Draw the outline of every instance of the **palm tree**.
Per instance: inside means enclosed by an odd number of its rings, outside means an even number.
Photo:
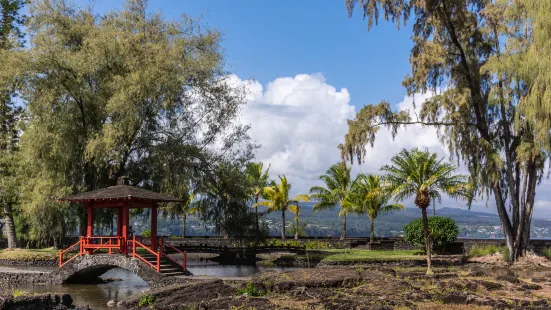
[[[251,192],[251,196],[254,202],[256,222],[255,230],[257,237],[259,233],[259,226],[258,211],[259,199],[263,196],[265,187],[267,187],[269,183],[269,171],[270,167],[263,171],[263,162],[257,163],[249,163],[246,168],[246,173],[250,188]]]
[[[375,229],[374,222],[379,214],[405,209],[402,204],[388,204],[392,196],[390,191],[383,185],[379,176],[375,175],[369,175],[359,174],[353,190],[353,203],[355,204],[354,211],[360,214],[367,214],[370,219],[370,243],[374,243],[374,239]]]
[[[304,195],[298,195],[290,199],[289,194],[291,188],[291,184],[287,180],[286,176],[279,176],[280,182],[281,183],[277,184],[273,180],[271,186],[264,188],[264,196],[268,201],[263,201],[257,203],[263,205],[269,208],[269,211],[281,211],[282,217],[282,234],[281,239],[285,241],[285,213],[291,204],[296,201],[308,201],[308,197]]]
[[[298,203],[300,201],[296,200],[295,201],[291,201],[295,203],[295,204],[289,206],[289,211],[290,211],[295,214],[295,219],[294,217],[295,225],[295,234],[294,238],[297,239],[298,239],[299,231],[299,220],[301,209]],[[309,195],[303,194],[305,195],[298,195],[304,198],[304,201],[309,201]]]
[[[346,239],[346,219],[348,212],[352,209],[353,205],[350,200],[355,181],[351,179],[351,168],[346,167],[345,163],[339,163],[332,165],[325,173],[318,178],[325,183],[325,187],[315,186],[310,189],[311,198],[318,201],[313,207],[314,211],[332,208],[340,204],[341,210],[338,215],[343,217],[341,240]]]
[[[467,177],[454,174],[456,167],[437,158],[437,154],[431,153],[427,150],[423,151],[416,149],[409,151],[405,149],[391,159],[392,165],[386,165],[380,169],[386,173],[385,180],[388,184],[393,194],[398,201],[402,201],[413,196],[415,197],[415,204],[422,210],[422,217],[425,239],[425,249],[427,257],[427,274],[432,274],[431,247],[427,210],[430,205],[431,199],[436,199],[440,202],[442,192],[455,199],[466,198],[470,202],[473,197],[473,193],[471,185],[467,182]]]

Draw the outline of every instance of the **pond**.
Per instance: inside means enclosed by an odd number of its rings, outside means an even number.
[[[108,301],[113,300],[117,302],[136,294],[149,290],[148,284],[136,275],[124,269],[119,268],[115,268],[100,276],[104,279],[117,279],[114,281],[103,284],[76,284],[54,285],[43,285],[21,284],[13,285],[10,289],[23,291],[29,293],[67,293],[71,295],[75,305],[84,306],[88,305],[91,309],[113,309],[106,306]],[[262,266],[223,266],[213,262],[197,261],[188,261],[188,269],[196,276],[229,277],[247,277],[259,272],[266,270],[289,271],[297,268],[270,267]],[[10,269],[16,270],[41,271],[54,271],[57,267],[0,266],[0,269],[7,271]]]

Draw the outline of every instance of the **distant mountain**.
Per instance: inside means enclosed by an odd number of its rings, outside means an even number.
[[[436,216],[451,217],[459,227],[461,237],[488,238],[503,238],[499,218],[497,214],[474,211],[458,208],[444,207],[436,210]],[[308,225],[305,230],[308,236],[339,236],[342,226],[342,218],[338,217],[339,208],[330,209],[317,212],[313,212],[312,207],[315,203],[301,203],[301,213],[300,220]],[[375,220],[376,235],[385,237],[398,235],[402,234],[402,227],[413,220],[421,217],[421,211],[417,208],[407,208],[403,210],[381,215]],[[369,218],[365,215],[348,215],[347,220],[347,236],[369,236]],[[551,230],[547,231],[551,224],[551,220],[533,219],[532,236],[540,238],[551,237]],[[269,223],[272,234],[277,235],[281,226],[281,212],[272,212],[265,217]],[[285,216],[289,225],[294,215],[290,213]],[[433,213],[433,209],[428,209],[430,217]]]

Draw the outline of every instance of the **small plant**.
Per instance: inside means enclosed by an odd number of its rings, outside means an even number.
[[[242,294],[240,295],[246,294],[250,296],[256,297],[263,296],[267,294],[265,291],[258,289],[252,284],[254,283],[248,282],[245,287],[239,288],[237,290],[238,294]]]
[[[14,290],[12,294],[14,298],[15,297],[19,297],[24,295],[24,292],[20,290]]]
[[[542,249],[542,255],[546,257],[547,259],[551,259],[551,249],[550,247],[546,247]]]
[[[151,295],[144,295],[139,301],[139,302],[138,306],[143,307],[152,307],[155,301],[155,297]]]
[[[145,238],[151,237],[151,230],[147,229],[145,230],[141,233],[142,238],[143,237],[147,237]]]
[[[489,255],[491,255],[499,253],[503,256],[504,261],[508,262],[509,260],[509,251],[507,247],[505,246],[500,247],[496,245],[489,245],[485,246],[475,246],[470,249],[467,254],[467,257],[471,258],[474,257],[481,257]]]

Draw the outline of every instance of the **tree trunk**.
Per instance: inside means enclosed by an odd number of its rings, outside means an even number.
[[[282,231],[281,240],[285,240],[285,209],[282,209]]]
[[[6,231],[8,244],[8,248],[16,248],[17,246],[16,241],[17,243],[16,236],[15,227],[14,223],[12,207],[8,204],[5,209],[5,217],[4,215],[5,221]]]
[[[258,209],[258,198],[255,198],[255,216],[256,220],[255,233],[257,240],[259,237],[259,226]]]
[[[425,238],[425,247],[427,262],[427,274],[432,274],[432,268],[431,251],[431,247],[430,236],[428,219],[426,207],[425,208],[421,208],[422,210],[422,216],[423,226]]]
[[[374,219],[372,218],[370,218],[370,242],[372,245],[375,241],[374,236],[375,231],[374,224]]]
[[[299,232],[299,220],[298,215],[297,215],[295,227],[295,235],[294,239],[297,240],[298,240]]]
[[[343,217],[342,231],[340,240],[345,240],[346,236],[346,214],[344,214]]]
[[[186,235],[187,218],[187,214],[185,213],[184,212],[183,219],[183,228],[182,239],[185,239]]]

